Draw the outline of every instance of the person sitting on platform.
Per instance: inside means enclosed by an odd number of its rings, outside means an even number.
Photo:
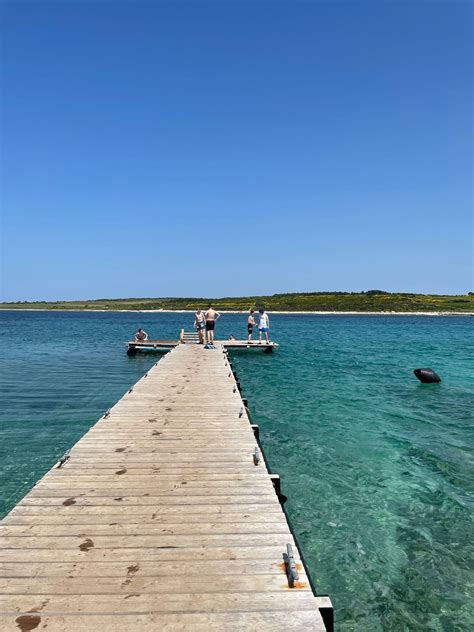
[[[139,328],[137,332],[135,334],[135,341],[140,342],[142,342],[148,340],[148,336],[147,332],[146,332],[140,328]]]

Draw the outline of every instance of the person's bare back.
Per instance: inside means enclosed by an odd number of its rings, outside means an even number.
[[[214,332],[215,324],[217,320],[220,316],[219,312],[214,310],[210,304],[208,309],[205,313],[206,326],[207,342],[212,344],[214,340]]]
[[[206,311],[205,315],[206,321],[214,321],[217,319],[218,313],[211,307]]]

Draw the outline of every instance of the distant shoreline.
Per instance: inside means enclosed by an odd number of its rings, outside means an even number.
[[[0,310],[68,311],[156,313],[191,313],[200,308],[212,304],[215,309],[224,313],[247,313],[250,308],[258,309],[262,308],[271,314],[356,315],[362,314],[371,315],[387,314],[400,315],[474,315],[474,292],[461,295],[446,295],[403,293],[393,293],[376,289],[361,292],[344,292],[330,291],[324,292],[288,293],[256,296],[220,297],[146,297],[110,298],[50,301],[20,301],[16,302],[0,301]]]
[[[266,310],[267,314],[286,315],[314,315],[347,316],[351,315],[356,316],[361,316],[365,315],[372,316],[474,316],[474,312],[439,311],[435,312],[411,311],[400,312],[392,311],[290,311]],[[0,312],[43,312],[56,313],[60,312],[81,313],[85,312],[92,313],[138,313],[151,314],[174,313],[194,314],[196,310],[163,309],[151,310],[115,309],[56,309],[34,308],[19,309],[15,308],[0,308]],[[221,310],[220,314],[248,314],[248,310]]]

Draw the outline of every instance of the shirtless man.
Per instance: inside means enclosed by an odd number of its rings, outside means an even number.
[[[220,313],[213,309],[212,305],[210,305],[205,313],[205,322],[207,337],[207,344],[213,344],[214,340],[214,330],[216,321],[220,317]]]
[[[255,310],[251,309],[248,318],[248,342],[251,343],[252,339],[253,327],[257,325],[256,324],[254,316],[254,311]]]
[[[135,340],[138,341],[144,341],[148,339],[148,335],[147,332],[146,332],[140,328],[136,333],[135,336]]]
[[[199,338],[199,344],[204,344],[205,340],[204,341],[205,335],[204,333],[205,329],[205,315],[199,308],[195,314],[194,328],[196,328],[198,332]]]

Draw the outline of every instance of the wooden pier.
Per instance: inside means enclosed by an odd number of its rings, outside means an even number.
[[[2,522],[0,528],[0,629],[5,632],[22,630],[127,632],[144,631],[279,631],[295,629],[322,631],[331,628],[332,609],[328,597],[315,597],[275,489],[278,479],[269,474],[222,343],[205,350],[201,345],[179,344],[168,353],[88,431],[55,468],[48,472]]]

